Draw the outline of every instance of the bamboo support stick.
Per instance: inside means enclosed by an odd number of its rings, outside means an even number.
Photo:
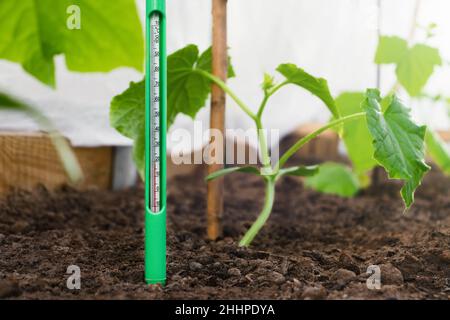
[[[212,0],[213,31],[212,60],[212,74],[225,82],[227,78],[228,61],[227,56],[227,0]],[[208,182],[207,189],[207,229],[208,239],[215,240],[221,235],[221,217],[223,210],[223,194],[224,184],[223,179],[218,179]],[[210,128],[218,130],[222,132],[224,139],[226,93],[213,83],[212,88],[210,118]],[[210,146],[217,152],[220,148],[224,151],[224,141],[213,141],[211,136]],[[208,165],[208,175],[223,168],[223,164],[216,163]],[[225,152],[222,152],[223,157]]]

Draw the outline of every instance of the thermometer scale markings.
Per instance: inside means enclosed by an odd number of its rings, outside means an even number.
[[[151,46],[150,51],[151,56],[150,85],[151,98],[150,105],[151,112],[150,119],[150,135],[151,139],[150,146],[151,159],[150,174],[151,197],[150,202],[152,212],[157,214],[160,210],[160,128],[160,21],[159,14],[156,13],[151,16],[150,27]]]

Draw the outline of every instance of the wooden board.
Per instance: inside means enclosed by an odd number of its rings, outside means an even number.
[[[68,183],[67,177],[56,152],[48,136],[43,133],[0,133],[0,193],[4,193],[14,188],[30,190],[40,184],[52,189]],[[102,189],[110,189],[112,178],[113,148],[109,147],[82,148],[76,147],[74,151],[79,161],[84,173],[85,179],[77,188],[96,187]]]

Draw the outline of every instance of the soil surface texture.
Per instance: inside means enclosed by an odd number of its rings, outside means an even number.
[[[194,174],[176,177],[169,182],[168,209],[168,279],[166,287],[144,285],[143,277],[143,189],[137,188],[123,192],[112,192],[93,190],[79,191],[66,187],[54,192],[39,187],[32,192],[16,191],[0,200],[0,298],[25,299],[301,299],[450,299],[450,180],[436,171],[430,172],[416,194],[416,202],[405,216],[399,193],[400,183],[382,181],[352,199],[345,199],[305,189],[300,179],[286,177],[277,186],[276,202],[270,219],[250,248],[238,248],[238,240],[251,224],[262,205],[264,190],[259,177],[236,173],[226,178],[226,208],[223,217],[224,237],[215,242],[205,240],[205,206],[206,188],[201,169]],[[75,264],[81,268],[81,290],[67,289],[67,267]],[[368,270],[381,270],[381,289],[370,290],[367,285]]]

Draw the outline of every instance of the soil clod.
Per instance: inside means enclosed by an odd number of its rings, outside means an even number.
[[[402,285],[404,281],[401,271],[389,263],[390,264],[383,264],[379,266],[381,271],[381,281],[382,285]]]
[[[0,299],[15,297],[19,296],[21,293],[21,291],[17,282],[8,280],[3,280],[1,281],[0,282]]]
[[[356,274],[352,271],[345,269],[339,269],[333,274],[332,279],[334,281],[335,281],[340,285],[344,285],[346,284],[353,279],[356,278]]]
[[[286,280],[286,278],[280,273],[275,271],[270,273],[269,273],[267,277],[268,277],[269,281],[270,281],[276,284],[281,284],[285,282]]]

